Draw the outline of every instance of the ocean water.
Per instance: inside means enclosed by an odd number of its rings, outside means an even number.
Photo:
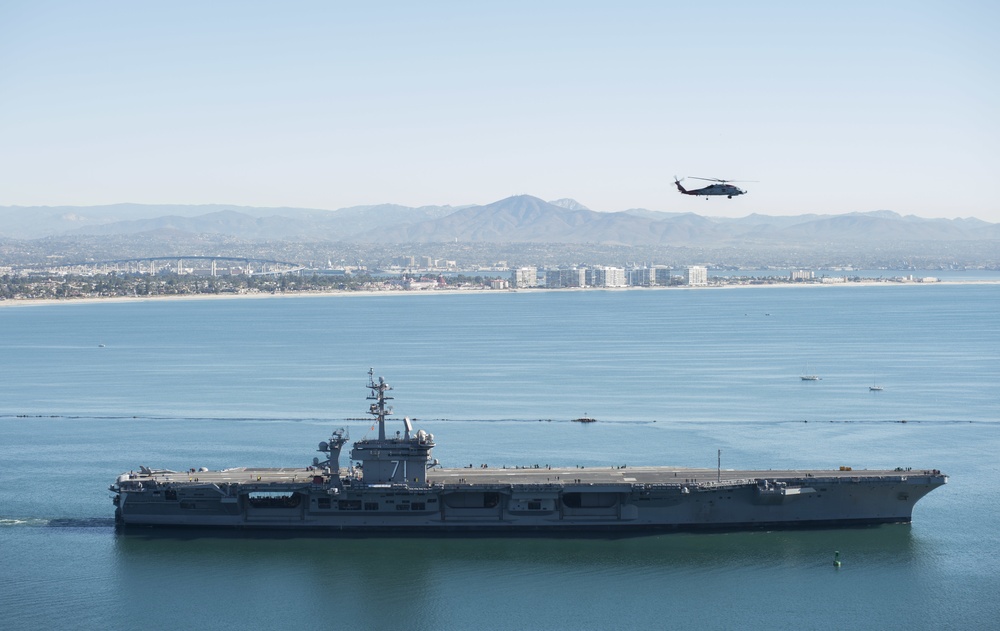
[[[354,628],[449,629],[700,629],[998,628],[1000,582],[1000,464],[1000,285],[896,285],[867,287],[787,287],[711,290],[587,291],[85,303],[0,308],[0,596],[0,627],[5,629]],[[447,466],[665,464],[714,467],[720,449],[723,468],[852,467],[858,468],[933,467],[952,475],[950,483],[917,503],[912,524],[850,529],[602,538],[354,538],[229,535],[212,532],[115,534],[108,486],[118,473],[146,465],[166,468],[307,465],[332,429],[347,425],[354,440],[368,434],[366,374],[370,365],[394,387],[396,413],[437,436],[434,456]],[[569,421],[584,414],[600,420],[588,426]],[[833,568],[833,551],[840,551],[843,566]]]

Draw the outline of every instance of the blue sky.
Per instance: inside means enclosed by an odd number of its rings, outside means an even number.
[[[637,208],[716,215],[839,213],[885,209],[926,217],[975,217],[1000,223],[1000,203],[993,185],[1000,170],[1000,3],[994,2],[565,2],[60,2],[0,0],[0,205],[88,205],[129,202],[338,208],[363,204],[484,204],[521,192],[548,199],[571,197],[595,210],[614,211]],[[672,175],[744,179],[750,194],[732,200],[685,197],[673,189]]]

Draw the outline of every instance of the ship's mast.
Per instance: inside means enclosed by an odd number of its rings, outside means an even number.
[[[379,440],[385,440],[385,417],[392,414],[392,407],[386,407],[386,401],[392,400],[392,397],[386,395],[386,391],[393,390],[384,380],[381,376],[376,384],[374,380],[374,371],[371,367],[369,370],[369,383],[368,387],[372,393],[366,398],[376,402],[371,404],[368,413],[376,417],[379,431]]]

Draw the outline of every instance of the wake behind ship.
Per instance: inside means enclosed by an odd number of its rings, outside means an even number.
[[[449,532],[536,533],[572,531],[617,533],[682,530],[721,530],[840,526],[910,522],[916,501],[948,480],[938,469],[876,470],[729,471],[664,467],[530,468],[439,468],[431,456],[435,437],[422,430],[415,432],[408,418],[393,437],[386,434],[390,385],[369,370],[370,414],[376,418],[378,438],[354,442],[350,457],[359,465],[341,469],[340,454],[349,437],[342,428],[317,447],[324,457],[302,468],[232,468],[219,471],[191,470],[180,472],[145,467],[120,475],[111,487],[118,526],[202,527],[328,531],[363,534]]]

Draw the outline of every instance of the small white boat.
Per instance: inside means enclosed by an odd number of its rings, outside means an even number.
[[[873,377],[873,383],[869,388],[870,391],[874,392],[883,391],[883,387],[877,384],[877,379]]]
[[[816,375],[804,375],[799,378],[803,381],[816,381],[820,380],[820,377]]]

